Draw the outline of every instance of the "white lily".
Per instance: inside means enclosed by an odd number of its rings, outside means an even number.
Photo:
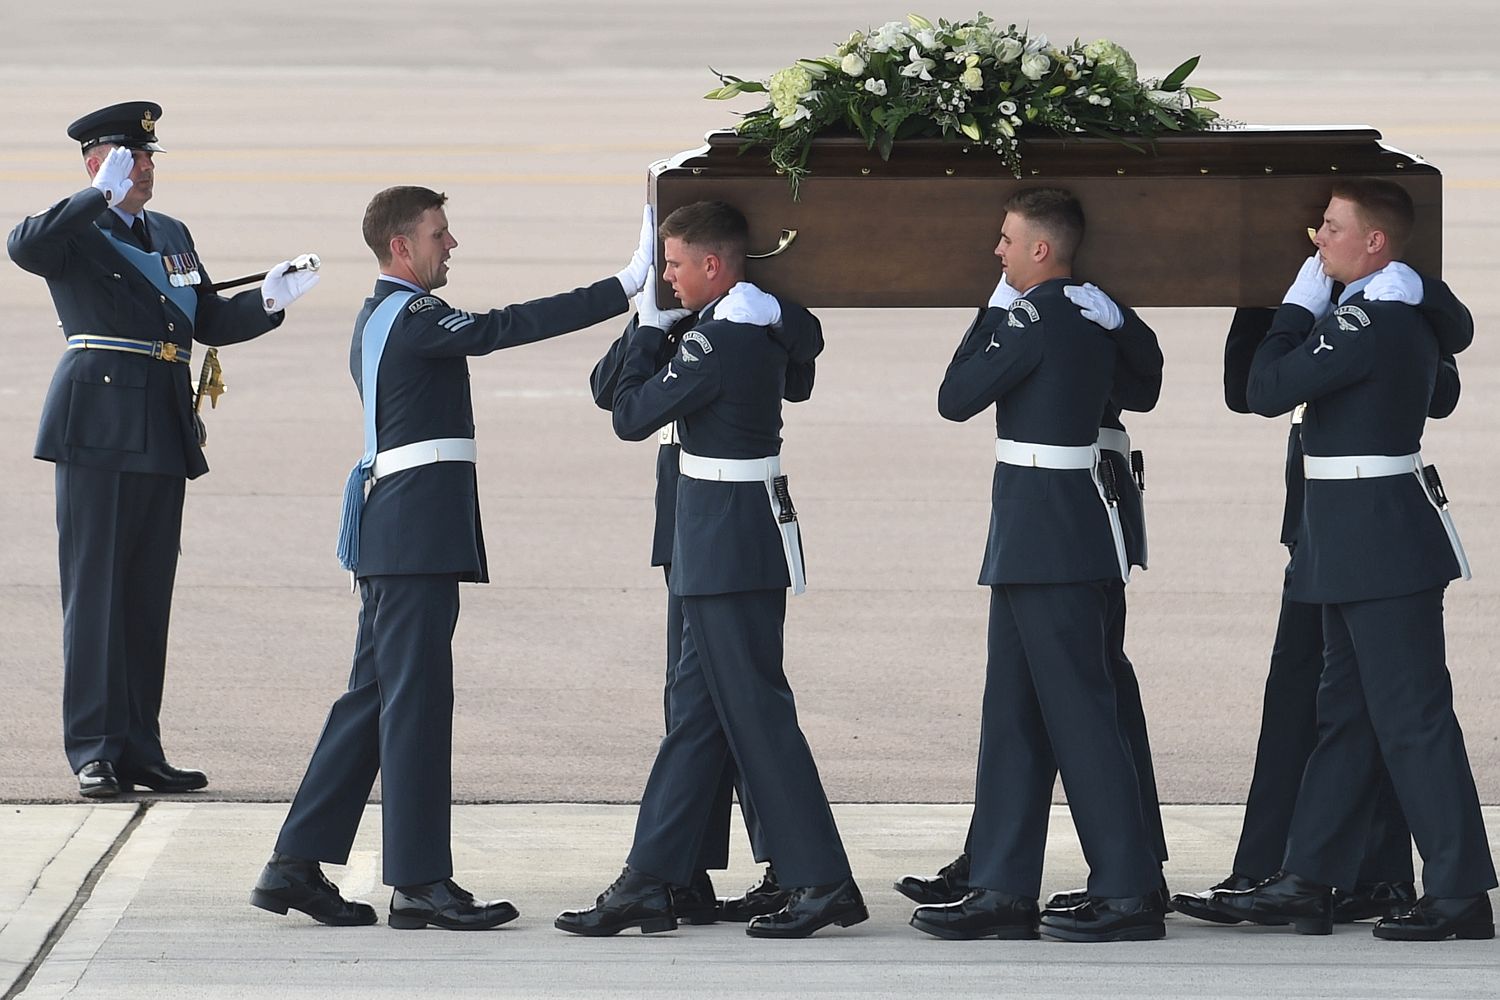
[[[900,74],[907,77],[918,77],[925,81],[932,81],[931,71],[936,67],[936,61],[922,56],[914,44],[909,52],[910,63],[901,69]]]

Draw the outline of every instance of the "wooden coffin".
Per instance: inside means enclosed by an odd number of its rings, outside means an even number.
[[[699,200],[720,199],[743,210],[751,223],[751,257],[748,277],[764,288],[813,307],[970,307],[985,303],[1001,272],[994,253],[1006,199],[1024,185],[1062,186],[1074,192],[1084,206],[1089,230],[1074,272],[1132,306],[1227,306],[1276,304],[1312,249],[1306,230],[1319,225],[1334,181],[1340,177],[1386,177],[1403,185],[1416,201],[1417,227],[1404,259],[1424,274],[1441,274],[1441,173],[1429,163],[1384,145],[1379,132],[1370,127],[1248,128],[1158,138],[1145,154],[1103,138],[1028,138],[1022,149],[1024,178],[1017,180],[992,151],[939,140],[903,140],[884,162],[856,137],[818,139],[797,201],[760,148],[739,153],[742,142],[731,130],[709,133],[706,146],[651,166],[648,192],[660,220],[676,207]]]

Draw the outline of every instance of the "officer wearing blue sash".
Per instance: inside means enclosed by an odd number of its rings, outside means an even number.
[[[1164,936],[1164,924],[1156,896],[1162,878],[1141,804],[1136,767],[1120,720],[1107,631],[1117,586],[1129,573],[1118,508],[1118,488],[1095,443],[1112,389],[1120,349],[1109,334],[1084,316],[1064,292],[1084,229],[1083,209],[1067,191],[1040,188],[1021,191],[1008,202],[998,249],[1010,284],[1022,293],[1005,313],[995,309],[967,333],[948,369],[938,396],[939,413],[947,419],[966,420],[995,404],[997,437],[990,532],[980,582],[992,587],[986,680],[971,844],[970,892],[957,903],[917,907],[910,922],[919,929],[944,938],[1035,938],[1040,930],[1066,941],[1145,940]],[[1037,906],[1052,788],[1059,771],[1090,870],[1086,901],[1039,915]]]
[[[459,616],[459,582],[488,582],[478,503],[473,416],[467,359],[565,334],[621,314],[645,281],[652,232],[644,225],[641,245],[626,270],[581,289],[487,312],[467,313],[431,293],[445,284],[454,240],[443,207],[447,196],[422,187],[400,186],[377,193],[366,210],[362,231],[382,270],[355,323],[350,368],[363,402],[365,451],[348,481],[338,555],[359,583],[361,611],[349,689],[334,703],[268,863],[251,895],[252,904],[281,914],[295,908],[328,925],[373,924],[378,917],[368,904],[345,900],[321,872],[319,862],[345,863],[376,774],[382,775],[383,880],[394,887],[388,922],[398,928],[480,929],[496,926],[518,916],[508,901],[480,902],[452,880],[450,758],[453,692],[451,639]]]
[[[646,786],[627,867],[591,908],[561,913],[555,926],[573,933],[604,936],[634,926],[648,933],[675,929],[669,887],[687,884],[700,856],[731,756],[763,831],[764,846],[789,897],[782,910],[750,919],[746,934],[757,937],[804,937],[833,923],[844,927],[868,919],[811,754],[798,725],[794,700],[782,667],[786,588],[800,593],[805,585],[799,528],[786,479],[780,472],[781,410],[789,364],[809,364],[821,350],[822,338],[815,325],[790,342],[789,332],[715,318],[687,330],[668,365],[657,366],[667,332],[681,315],[656,308],[653,281],[648,281],[613,399],[613,425],[622,439],[641,440],[675,420],[681,444],[670,590],[683,601],[681,653],[669,692],[672,729],[663,740]],[[687,308],[701,311],[742,279],[748,227],[740,212],[720,202],[700,202],[675,210],[663,223],[665,276]]]
[[[1364,293],[1375,275],[1399,255],[1415,221],[1411,199],[1402,188],[1387,181],[1359,180],[1336,184],[1316,240],[1320,252],[1305,263],[1253,359],[1246,398],[1254,412],[1273,417],[1306,403],[1301,427],[1305,490],[1286,596],[1322,607],[1325,658],[1317,699],[1318,739],[1304,770],[1280,872],[1250,889],[1213,891],[1208,905],[1227,917],[1259,923],[1292,923],[1299,933],[1329,933],[1332,921],[1331,886],[1350,891],[1356,884],[1378,785],[1377,760],[1383,760],[1423,862],[1423,896],[1403,912],[1376,922],[1375,937],[1399,940],[1494,937],[1493,917],[1487,891],[1498,884],[1446,667],[1442,603],[1446,584],[1469,571],[1436,471],[1419,454],[1443,353],[1456,354],[1468,344],[1432,327],[1417,309],[1397,301],[1373,301]],[[1334,280],[1345,284],[1336,309],[1328,300]]]
[[[702,924],[721,919],[741,922],[782,909],[788,894],[780,887],[752,804],[740,788],[740,803],[754,857],[768,866],[760,881],[740,896],[716,900],[709,870],[725,868],[728,864],[731,805],[738,781],[731,757],[727,765],[690,886],[672,888],[673,911],[681,923]],[[739,282],[720,300],[681,319],[668,331],[656,367],[665,367],[674,355],[682,335],[700,323],[715,319],[771,328],[788,346],[820,336],[821,326],[809,311],[793,303],[783,303],[747,282]],[[660,429],[656,462],[655,518],[650,565],[663,567],[666,580],[670,583],[680,445],[675,422]],[[590,382],[596,406],[610,411],[628,343],[640,320],[635,316],[593,369]],[[672,729],[670,687],[681,654],[682,600],[668,589],[666,683],[663,693],[667,732]],[[784,398],[791,403],[810,398],[816,362],[788,360]]]
[[[1171,901],[1175,911],[1215,923],[1227,919],[1206,902],[1215,889],[1248,889],[1279,871],[1305,765],[1317,739],[1316,697],[1323,666],[1322,607],[1293,600],[1286,593],[1285,582],[1265,687],[1260,730],[1242,827],[1231,874],[1206,891],[1174,894]],[[1383,764],[1378,764],[1379,782],[1369,835],[1353,892],[1334,891],[1333,922],[1342,923],[1398,914],[1416,901],[1409,830]],[[1371,278],[1363,293],[1367,300],[1400,302],[1418,307],[1443,342],[1466,343],[1473,338],[1471,314],[1442,280],[1422,277],[1401,262],[1392,262]],[[1234,412],[1250,413],[1246,393],[1253,354],[1269,330],[1276,310],[1249,308],[1237,310],[1225,341],[1225,402]],[[1294,410],[1287,443],[1286,488],[1281,540],[1294,559],[1304,486],[1300,411]],[[1443,355],[1427,416],[1441,419],[1454,412],[1461,385],[1455,358]]]
[[[208,471],[193,418],[192,344],[225,345],[253,339],[281,325],[285,307],[316,283],[316,273],[288,273],[290,261],[273,266],[261,287],[227,298],[215,294],[187,227],[175,218],[144,208],[153,195],[159,104],[132,102],[103,108],[71,123],[67,135],[80,143],[91,185],[14,227],[7,252],[18,265],[46,279],[67,343],[45,400],[34,456],[55,463],[64,650],[64,748],[83,797],[109,798],[138,785],[160,792],[192,791],[208,784],[204,772],[169,765],[162,747],[158,718],[162,698],[171,600],[179,551],[185,482]]]
[[[1144,462],[1140,452],[1133,450],[1121,418],[1122,408],[1145,413],[1154,408],[1161,392],[1163,357],[1154,331],[1131,310],[1123,310],[1094,285],[1087,283],[1065,287],[1062,292],[1079,307],[1082,316],[1112,332],[1119,352],[1111,395],[1099,431],[1098,442],[1102,460],[1109,464],[1118,489],[1121,526],[1129,563],[1144,569],[1148,562],[1143,496]],[[1107,631],[1112,674],[1117,692],[1118,722],[1129,744],[1141,798],[1141,808],[1158,862],[1163,863],[1168,859],[1146,722],[1134,667],[1124,650],[1126,615],[1124,582],[1110,581],[1115,592]],[[931,876],[907,875],[895,883],[896,890],[919,904],[952,903],[961,900],[970,890],[972,823],[963,854]],[[1020,296],[1003,276],[989,304],[990,324],[1004,322],[1004,311]],[[1047,907],[1062,908],[1086,901],[1086,888],[1051,894]],[[974,325],[986,322],[986,311],[982,309]],[[1165,898],[1158,889],[1158,902],[1165,906]]]

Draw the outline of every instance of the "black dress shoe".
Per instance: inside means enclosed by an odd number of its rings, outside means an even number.
[[[1224,924],[1233,924],[1240,923],[1242,918],[1221,913],[1210,906],[1209,901],[1215,891],[1221,890],[1242,891],[1254,887],[1259,880],[1239,874],[1231,874],[1220,882],[1202,892],[1175,893],[1170,896],[1170,906],[1176,912],[1202,920]]]
[[[1409,910],[1396,916],[1380,919],[1373,929],[1373,936],[1386,940],[1413,941],[1439,941],[1451,937],[1463,940],[1487,940],[1495,937],[1494,919],[1489,897],[1487,893],[1475,897],[1455,898],[1438,898],[1424,895]]]
[[[762,938],[804,938],[831,924],[848,927],[867,920],[869,915],[860,891],[851,876],[835,883],[790,889],[790,900],[783,909],[771,914],[754,917],[747,924],[746,935]]]
[[[907,875],[894,884],[894,888],[909,899],[920,904],[942,904],[956,902],[964,898],[969,891],[970,857],[965,853],[940,869],[936,876]]]
[[[718,918],[724,921],[746,922],[754,917],[774,913],[786,906],[790,899],[790,893],[780,886],[773,866],[768,865],[760,882],[752,886],[741,896],[720,899]]]
[[[1076,906],[1062,909],[1044,909],[1040,915],[1039,924],[1040,933],[1060,940],[1089,943],[1157,940],[1166,936],[1163,914],[1153,900],[1153,894],[1139,897],[1110,898],[1094,897]]]
[[[97,760],[86,763],[77,773],[80,794],[87,798],[113,798],[121,793],[121,785],[111,761]]]
[[[299,910],[323,924],[333,926],[363,926],[378,923],[378,917],[369,903],[344,899],[336,886],[325,877],[318,863],[274,853],[262,871],[250,896],[252,905],[271,912],[284,915],[291,909]]]
[[[507,900],[477,901],[473,895],[449,878],[423,885],[394,887],[388,919],[389,926],[398,929],[422,929],[429,926],[452,930],[486,930],[518,918],[518,910]]]
[[[1065,909],[1080,905],[1089,899],[1088,889],[1075,889],[1052,893],[1046,901],[1046,909]],[[1164,916],[1173,910],[1173,899],[1163,878],[1161,885],[1148,897],[1156,909]]]
[[[916,907],[910,921],[911,926],[938,937],[953,940],[992,938],[1003,940],[1032,940],[1038,937],[1038,909],[1037,900],[988,889],[973,889],[959,902]]]
[[[1208,907],[1230,919],[1224,922],[1246,921],[1266,925],[1292,924],[1297,933],[1307,935],[1326,935],[1332,933],[1332,900],[1330,887],[1304,879],[1290,872],[1283,871],[1246,890],[1215,890],[1209,896]]]
[[[1414,884],[1409,882],[1382,882],[1358,883],[1352,893],[1346,893],[1334,888],[1333,893],[1333,923],[1344,924],[1375,918],[1395,917],[1410,910],[1417,902]]]
[[[199,770],[177,768],[163,761],[148,765],[122,764],[118,769],[119,778],[123,788],[130,791],[130,786],[137,785],[143,786],[155,792],[173,793],[197,790],[205,787],[208,782],[206,774]]]
[[[678,922],[673,909],[671,888],[665,881],[633,870],[627,865],[617,879],[597,898],[594,906],[578,911],[564,911],[554,920],[554,926],[563,931],[588,936],[609,936],[631,927],[639,927],[642,933],[654,933],[676,930]]]
[[[691,925],[705,925],[715,923],[719,917],[719,903],[716,897],[713,885],[707,871],[699,871],[694,874],[691,885],[684,887],[672,887],[670,892],[673,912],[679,922]]]

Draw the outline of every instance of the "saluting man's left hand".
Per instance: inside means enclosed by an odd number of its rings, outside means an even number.
[[[1080,286],[1076,285],[1064,286],[1063,294],[1078,307],[1083,317],[1109,331],[1119,330],[1124,324],[1123,315],[1117,304],[1105,293],[1092,283],[1086,283]]]
[[[1392,261],[1374,275],[1364,289],[1364,297],[1370,301],[1392,301],[1418,307],[1423,300],[1424,294],[1422,279],[1412,268],[1400,261]]]
[[[293,260],[285,260],[270,268],[261,286],[261,295],[263,307],[268,314],[281,311],[316,285],[321,277],[315,269],[295,270]],[[315,255],[304,255],[296,260],[300,261],[305,257],[315,259]]]

